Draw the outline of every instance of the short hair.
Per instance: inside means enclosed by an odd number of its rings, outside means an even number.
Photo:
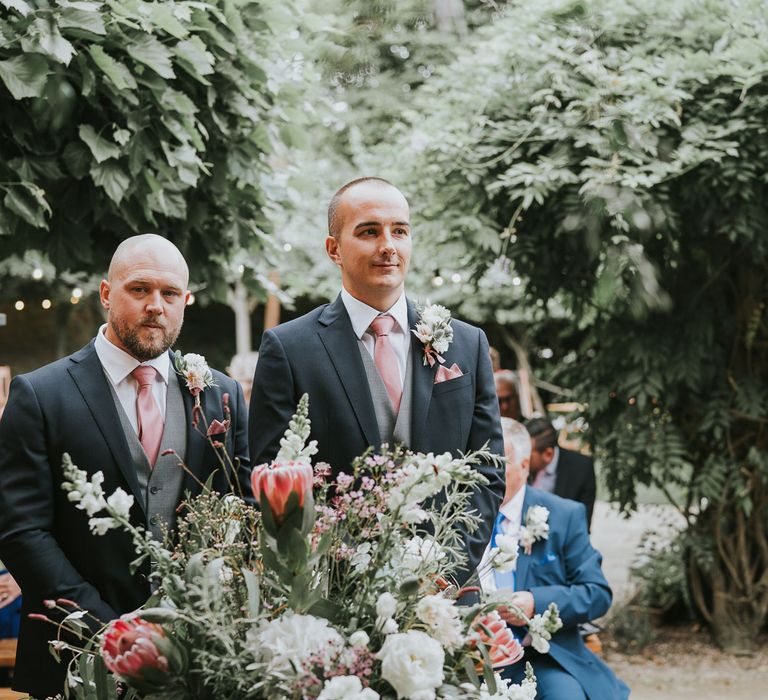
[[[557,432],[551,422],[545,418],[534,418],[526,421],[525,426],[533,439],[535,443],[535,449],[540,452],[550,447],[556,447],[558,443],[557,438]]]
[[[382,177],[374,176],[365,176],[350,181],[337,190],[331,199],[328,208],[328,229],[329,233],[332,237],[337,238],[340,232],[341,223],[339,220],[338,209],[345,192],[358,185],[370,182],[377,182],[397,189],[392,183]]]
[[[513,388],[518,398],[519,398],[519,380],[517,375],[514,371],[506,369],[495,371],[494,376],[494,382],[501,382],[505,383]]]
[[[531,454],[531,436],[523,424],[510,418],[502,417],[501,424],[504,441],[510,445],[514,452],[513,457],[515,464],[519,464],[524,460],[529,458]]]

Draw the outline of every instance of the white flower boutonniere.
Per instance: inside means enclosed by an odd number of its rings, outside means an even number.
[[[453,330],[451,326],[451,315],[449,310],[444,306],[427,302],[425,306],[419,307],[419,319],[413,333],[424,346],[424,353],[423,364],[433,366],[437,360],[441,364],[446,362],[441,355],[445,353],[453,339]]]
[[[520,530],[520,545],[523,546],[525,553],[530,555],[534,543],[538,541],[548,539],[549,531],[549,526],[548,522],[549,510],[543,506],[531,506],[526,513],[525,524]]]
[[[495,541],[496,546],[491,559],[491,566],[500,573],[507,573],[515,570],[518,557],[518,552],[519,546],[517,537],[511,535],[497,534]]]
[[[190,353],[183,355],[177,350],[174,354],[174,364],[176,372],[185,378],[187,387],[192,395],[197,398],[201,392],[205,389],[216,385],[211,371],[206,361],[204,356],[198,354]]]

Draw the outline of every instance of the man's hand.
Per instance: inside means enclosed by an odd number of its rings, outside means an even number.
[[[0,574],[0,610],[10,604],[21,595],[21,590],[13,577],[8,573]]]
[[[533,594],[528,591],[519,591],[512,594],[509,600],[509,604],[520,609],[527,618],[531,618],[534,614],[534,599]],[[526,624],[527,621],[517,616],[514,611],[506,606],[501,606],[498,611],[502,618],[509,624],[515,626],[521,626]]]

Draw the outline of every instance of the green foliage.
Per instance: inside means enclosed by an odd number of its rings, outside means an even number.
[[[293,44],[280,38],[295,25],[290,3],[272,7],[256,1],[172,2],[22,2],[3,3],[9,8],[0,18],[0,198],[0,257],[32,250],[43,251],[59,272],[69,270],[102,271],[117,241],[136,232],[154,231],[175,240],[214,294],[224,298],[223,286],[233,260],[244,253],[251,256],[263,249],[276,194],[264,182],[269,171],[266,160],[279,138],[274,127],[293,129],[300,113],[287,111],[300,94],[301,75],[289,74],[283,65]]]
[[[691,535],[699,533],[716,546],[707,582],[698,588],[697,604],[706,616],[720,590],[747,600],[756,620],[765,620],[767,593],[759,582],[767,570],[765,513],[768,373],[768,215],[763,205],[767,192],[768,48],[760,38],[768,32],[763,2],[745,0],[728,4],[699,0],[582,2],[547,0],[536,4],[509,4],[506,17],[480,31],[455,62],[422,88],[400,142],[416,148],[409,183],[435,269],[474,269],[480,282],[492,275],[508,281],[487,295],[484,317],[515,313],[530,334],[556,348],[556,368],[548,376],[586,403],[590,434],[611,491],[628,511],[634,507],[638,483],[662,488],[690,522]],[[535,310],[558,309],[558,318]]]

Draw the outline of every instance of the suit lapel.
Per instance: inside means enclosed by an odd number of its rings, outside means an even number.
[[[433,389],[436,367],[425,366],[423,362],[423,346],[411,332],[418,320],[418,313],[414,303],[407,300],[409,328],[407,332],[410,339],[410,348],[412,364],[412,417],[411,434],[412,448],[417,451],[423,448],[422,440]]]
[[[184,491],[188,490],[194,495],[200,493],[200,487],[196,479],[205,482],[206,475],[215,467],[214,463],[206,466],[204,458],[208,438],[204,437],[205,425],[201,414],[197,430],[192,425],[193,418],[194,398],[190,391],[187,387],[183,376],[176,372],[172,355],[171,357],[171,376],[169,376],[169,382],[175,378],[179,383],[185,411],[186,425],[186,445],[184,462],[189,470],[197,479],[186,473],[183,487]],[[200,401],[202,411],[208,421],[212,420],[213,413],[206,410],[206,400],[211,393],[211,388],[200,392]]]
[[[368,445],[379,446],[381,442],[370,390],[353,328],[340,296],[326,308],[319,317],[321,327],[317,333],[327,352],[355,414],[366,441]]]
[[[135,468],[126,439],[109,386],[107,377],[95,351],[94,342],[90,344],[72,356],[73,363],[68,369],[69,373],[88,406],[94,422],[101,433],[115,461],[134,497],[135,502],[139,504],[145,514],[144,505],[145,499],[141,492]]]
[[[526,554],[521,546],[515,572],[515,590],[526,590],[529,568],[536,544],[534,544],[530,555]],[[525,523],[527,512],[532,505],[536,505],[536,500],[535,495],[530,487],[526,487],[522,511],[521,524],[521,528]]]

